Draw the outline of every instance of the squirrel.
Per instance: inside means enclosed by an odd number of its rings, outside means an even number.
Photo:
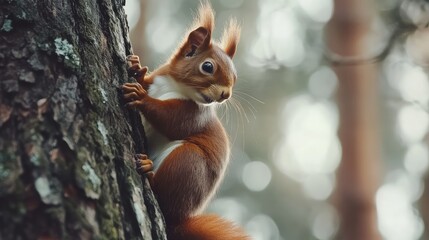
[[[170,59],[163,65],[147,75],[148,68],[141,66],[138,56],[132,55],[127,57],[129,74],[137,79],[137,83],[127,83],[122,86],[126,106],[140,111],[149,145],[148,153],[153,161],[143,154],[136,154],[136,163],[139,173],[147,176],[165,219],[168,240],[212,240],[216,239],[245,240],[251,239],[243,230],[232,223],[215,215],[199,215],[213,196],[222,179],[229,160],[230,149],[228,137],[215,111],[215,106],[228,100],[232,94],[232,89],[237,79],[237,73],[231,58],[235,55],[240,36],[240,27],[234,19],[230,19],[229,24],[225,29],[220,43],[213,42],[211,37],[214,26],[214,12],[209,2],[201,2],[198,14],[191,29]]]

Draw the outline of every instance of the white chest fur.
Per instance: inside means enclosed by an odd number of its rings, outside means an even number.
[[[171,141],[166,137],[154,129],[152,125],[142,115],[143,123],[145,130],[146,135],[148,139],[148,154],[150,159],[153,160],[155,171],[165,158],[175,149],[183,144],[183,141]],[[153,84],[151,84],[148,91],[148,95],[153,98],[161,100],[178,99],[188,99],[186,92],[182,86],[181,86],[168,76],[155,76]]]
[[[185,87],[180,85],[174,80],[171,77],[167,76],[156,76],[154,79],[153,84],[151,84],[148,93],[149,96],[160,100],[177,99],[189,99],[189,97],[187,97]]]

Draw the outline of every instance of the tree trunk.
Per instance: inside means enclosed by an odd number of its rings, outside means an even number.
[[[163,220],[147,181],[141,179],[134,169],[133,155],[144,150],[144,136],[138,114],[124,109],[118,87],[128,80],[125,58],[131,51],[122,0],[99,0],[95,1],[77,0],[51,1],[45,0],[0,0],[0,171],[0,239],[165,239]]]
[[[421,214],[424,225],[424,229],[423,236],[421,239],[429,239],[429,172],[426,172],[425,176],[423,177],[424,185],[423,192],[421,198],[420,197],[419,202],[420,214]]]
[[[375,196],[378,185],[379,151],[377,120],[377,64],[365,63],[359,65],[335,66],[334,70],[339,78],[338,101],[341,120],[339,134],[342,145],[342,160],[337,173],[337,187],[334,199],[340,218],[340,225],[337,238],[343,240],[374,240],[381,239],[377,227]],[[366,42],[370,27],[373,7],[371,1],[353,0],[336,0],[334,14],[327,28],[328,48],[336,54],[347,57],[366,56],[370,47]]]

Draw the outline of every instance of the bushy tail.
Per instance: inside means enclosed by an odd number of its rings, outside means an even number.
[[[249,236],[245,234],[243,230],[234,224],[215,215],[201,215],[192,217],[175,227],[170,230],[168,234],[168,239],[171,240],[238,240],[250,240]]]

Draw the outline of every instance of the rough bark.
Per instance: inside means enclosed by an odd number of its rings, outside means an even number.
[[[424,230],[422,239],[428,239],[429,237],[429,176],[427,172],[424,178],[424,190],[421,197],[419,201],[420,212],[423,220],[424,226]]]
[[[348,240],[374,240],[381,239],[377,227],[375,196],[378,185],[379,151],[377,120],[377,63],[363,63],[359,65],[343,66],[335,66],[334,70],[339,78],[338,101],[340,116],[340,124],[339,135],[342,145],[342,160],[337,173],[337,186],[334,200],[337,207],[340,219],[340,225],[337,239]],[[370,48],[366,41],[372,19],[372,1],[352,0],[336,0],[334,14],[327,28],[328,46],[330,51],[345,57],[365,55]]]
[[[424,224],[424,228],[423,237],[420,239],[429,239],[429,173],[427,170],[426,173],[423,178],[424,184],[423,192],[421,197],[418,202],[419,206],[420,213]],[[427,136],[425,141],[427,145],[428,143],[429,145],[429,136]]]
[[[144,136],[137,114],[124,109],[118,86],[129,80],[126,71],[125,58],[131,51],[122,0],[99,0],[95,1],[77,0],[50,1],[46,0],[0,0],[0,227],[0,239],[165,239],[163,220],[147,181],[141,179],[134,169],[133,155],[143,150]]]

